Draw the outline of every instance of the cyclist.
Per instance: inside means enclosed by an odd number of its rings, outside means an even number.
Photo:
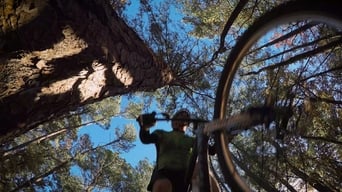
[[[186,129],[189,125],[189,123],[185,121],[172,120],[171,124],[173,131],[156,130],[150,133],[149,129],[155,125],[155,120],[152,118],[146,120],[142,119],[143,115],[139,115],[138,119],[140,127],[139,136],[142,143],[147,144],[153,143],[156,147],[157,157],[157,163],[152,175],[148,188],[149,191],[158,192],[187,192],[187,187],[184,176],[185,176],[192,150],[194,138],[185,134]],[[175,113],[173,117],[175,119],[190,119],[190,113],[184,109]]]

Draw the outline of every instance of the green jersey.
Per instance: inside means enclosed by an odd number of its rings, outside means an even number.
[[[173,131],[169,132],[162,130],[156,130],[151,134],[147,131],[143,131],[140,133],[140,137],[143,143],[153,143],[156,145],[157,153],[157,169],[185,170],[188,166],[191,155],[194,142],[194,138],[184,134],[184,132],[177,131]]]

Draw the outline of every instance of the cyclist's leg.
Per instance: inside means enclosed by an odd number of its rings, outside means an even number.
[[[161,179],[156,179],[154,183],[153,184],[152,192],[172,192],[172,185],[170,180],[166,178],[159,178]]]
[[[177,170],[161,169],[163,170],[159,170],[155,173],[155,177],[151,183],[152,185],[152,192],[158,192],[162,191],[173,192],[186,192],[187,190],[187,186],[185,182],[184,175],[185,177],[185,171],[183,170]]]
[[[147,191],[157,192],[161,192],[165,191],[168,192],[172,192],[172,184],[170,180],[167,175],[167,172],[164,170],[160,170],[154,169],[151,178],[150,182],[147,189],[149,190]]]

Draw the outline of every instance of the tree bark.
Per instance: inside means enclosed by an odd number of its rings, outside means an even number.
[[[6,142],[46,121],[86,104],[95,102],[107,97],[139,91],[151,91],[169,84],[174,79],[171,71],[167,65],[155,57],[153,53],[131,28],[118,16],[110,5],[108,0],[28,0],[24,1],[10,0],[5,0],[0,3],[0,120],[1,124],[0,133],[0,143]]]

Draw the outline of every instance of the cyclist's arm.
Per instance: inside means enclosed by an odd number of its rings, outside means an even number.
[[[158,135],[155,133],[150,133],[150,128],[154,126],[156,122],[156,121],[154,118],[154,114],[141,114],[143,115],[139,115],[139,116],[137,119],[138,122],[140,127],[139,136],[140,139],[142,143],[147,144],[153,143],[157,143],[158,139]]]
[[[158,135],[155,132],[151,133],[150,133],[149,129],[148,129],[141,127],[139,133],[139,137],[142,143],[147,144],[153,143],[157,143],[158,139]]]

